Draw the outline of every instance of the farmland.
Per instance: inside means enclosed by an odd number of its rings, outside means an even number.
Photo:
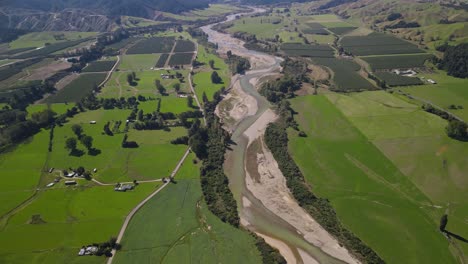
[[[143,71],[148,70],[153,67],[160,57],[160,55],[156,54],[136,54],[132,55],[123,55],[121,58],[121,62],[118,68],[123,71]]]
[[[24,59],[39,56],[43,56],[48,55],[55,52],[63,50],[67,48],[75,46],[83,42],[90,40],[92,38],[84,38],[82,39],[72,40],[48,45],[41,48],[30,51],[13,56],[12,57],[12,58],[17,59]]]
[[[81,75],[55,94],[45,99],[45,103],[55,103],[76,102],[85,96],[101,83],[106,78],[106,73],[86,73]]]
[[[86,67],[83,70],[83,72],[106,72],[110,71],[113,67],[115,65],[116,61],[97,61],[91,63]]]
[[[183,65],[187,65],[191,64],[194,54],[192,53],[175,53],[170,56],[170,58],[168,64],[170,66]]]
[[[247,234],[221,221],[209,212],[202,196],[197,170],[192,168],[179,176],[183,179],[177,180],[177,184],[171,185],[147,203],[131,221],[122,241],[123,249],[116,256],[114,260],[116,264],[129,263],[192,263],[260,263],[259,251],[255,248],[253,238]]]
[[[315,34],[324,35],[328,35],[329,33],[326,29],[325,31],[325,27],[318,23],[314,22],[310,22],[305,24],[305,26],[301,28],[301,31],[306,34]]]
[[[424,67],[425,61],[433,57],[433,55],[427,54],[416,54],[412,55],[401,55],[379,56],[372,56],[360,57],[368,63],[373,70],[386,69],[396,69],[417,68]]]
[[[195,45],[192,41],[186,40],[177,40],[176,45],[174,49],[174,52],[194,52],[195,50]]]
[[[398,54],[425,53],[421,50],[417,46],[413,44],[397,38],[389,34],[376,33],[372,33],[366,36],[346,36],[341,40],[341,44],[345,50],[353,54],[358,56],[375,55]]]
[[[165,66],[166,62],[169,57],[169,54],[167,53],[163,53],[165,54],[161,54],[161,55],[157,61],[155,67],[157,68],[161,68]]]
[[[286,43],[281,46],[281,50],[283,50],[287,55],[292,56],[314,57],[318,57],[333,58],[334,56],[334,52],[332,48],[331,48],[327,45],[310,45],[295,43]]]
[[[153,38],[144,39],[140,41],[129,49],[128,48],[127,54],[142,54],[161,53],[170,52],[172,49],[175,42],[175,39],[172,37],[151,37]]]
[[[333,80],[336,86],[337,90],[345,91],[349,91],[370,90],[376,89],[373,85],[359,74],[360,66],[356,63],[350,60],[346,60],[333,58],[314,58],[313,61],[315,63],[326,67],[330,69],[333,73]]]
[[[412,77],[402,76],[389,72],[377,72],[373,74],[376,76],[381,80],[385,81],[385,83],[389,86],[405,86],[420,85],[424,83],[417,77]]]
[[[450,253],[446,239],[437,231],[438,217],[444,212],[428,206],[419,207],[429,203],[429,199],[412,184],[392,163],[389,159],[385,156],[329,101],[336,103],[333,96],[330,100],[324,96],[307,96],[291,100],[293,109],[299,113],[296,118],[302,130],[307,134],[306,138],[298,137],[296,133],[290,131],[290,149],[293,156],[307,180],[313,187],[315,193],[330,200],[342,222],[362,239],[389,263],[419,263],[423,262],[442,263],[455,263],[455,259]],[[361,102],[340,109],[350,111],[366,107]],[[400,103],[404,107],[410,108],[404,112],[413,112],[418,107]],[[375,113],[366,108],[365,116]],[[348,98],[344,95],[335,95],[341,98]],[[395,125],[383,123],[388,127]],[[428,114],[418,111],[423,116]],[[387,239],[380,239],[383,235]]]
[[[10,49],[31,48],[30,47],[38,48],[36,47],[42,47],[46,45],[46,43],[51,44],[62,42],[82,39],[95,36],[98,33],[94,32],[82,32],[60,31],[51,32],[47,31],[45,32],[34,32],[21,36],[17,39],[9,43]]]
[[[332,28],[328,28],[328,30],[337,35],[343,35],[352,31],[358,28],[354,27],[330,27]]]

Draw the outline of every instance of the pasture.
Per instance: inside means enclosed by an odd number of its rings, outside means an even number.
[[[179,114],[187,111],[194,110],[187,105],[187,99],[178,97],[174,94],[170,94],[167,96],[157,96],[155,100],[149,100],[144,102],[140,102],[137,109],[142,109],[146,113],[150,113],[156,111],[158,103],[158,100],[161,100],[161,105],[160,112],[164,113],[171,112],[175,114]]]
[[[119,70],[124,71],[141,71],[150,70],[160,58],[159,54],[137,54],[133,55],[124,55],[121,57],[121,61],[119,67],[118,65]]]
[[[439,222],[440,213],[448,212],[449,219],[453,220],[449,230],[463,237],[468,237],[468,224],[461,219],[468,219],[468,211],[464,210],[468,207],[468,183],[465,179],[465,173],[468,169],[468,152],[467,143],[454,140],[447,137],[445,131],[447,121],[437,116],[425,112],[416,105],[408,103],[390,94],[383,92],[365,92],[348,96],[328,94],[328,97],[361,132],[379,148],[382,153],[428,197],[435,208],[440,208],[438,214],[428,206],[422,206],[433,219],[436,226]],[[468,248],[464,247],[464,253],[468,253]]]
[[[59,115],[66,113],[68,109],[74,108],[75,104],[73,103],[56,103],[54,104],[48,104],[50,105],[44,104],[35,104],[29,105],[26,109],[29,115],[33,114],[33,113],[42,111],[46,109],[49,109],[53,111]]]
[[[150,38],[144,39],[138,42],[130,48],[127,50],[127,54],[142,54],[161,53],[170,52],[174,46],[175,40],[173,37],[154,37]]]
[[[84,72],[106,72],[110,71],[113,67],[115,65],[116,61],[110,60],[106,61],[96,61],[89,64],[81,71]]]
[[[378,56],[372,56],[360,57],[369,64],[372,70],[389,69],[398,69],[419,68],[423,67],[426,61],[434,56],[430,54],[415,54],[411,55],[400,55]]]
[[[443,211],[432,207],[428,198],[385,156],[334,106],[327,97],[320,95],[301,97],[291,100],[293,109],[299,113],[295,116],[301,128],[308,136],[304,138],[297,136],[297,132],[290,130],[290,151],[306,179],[311,184],[314,193],[331,201],[340,219],[347,227],[376,251],[387,263],[457,263],[450,251],[446,238],[437,231],[439,218]],[[361,104],[353,104],[352,107],[366,107]],[[365,115],[373,115],[368,110]]]
[[[186,65],[188,65],[192,63],[192,59],[194,55],[193,53],[175,53],[170,56],[168,63],[169,66]]]
[[[335,89],[342,91],[351,91],[370,90],[374,90],[377,88],[368,81],[358,73],[360,66],[356,63],[350,60],[331,58],[313,58],[312,60],[314,64],[325,66],[333,72],[333,81],[336,87]]]
[[[350,52],[354,55],[360,56],[373,55],[405,54],[420,53],[424,53],[424,51],[420,50],[417,46],[409,42],[400,39],[389,34],[375,33],[375,32],[365,36],[347,36],[343,37],[340,43],[346,51]]]
[[[78,102],[102,82],[105,78],[107,74],[105,73],[86,73],[81,75],[63,88],[44,100],[44,102],[49,103],[57,103]]]
[[[287,55],[292,56],[312,57],[333,58],[334,56],[334,51],[330,46],[326,45],[311,45],[296,43],[286,43],[281,45],[281,50],[285,52]]]
[[[243,17],[237,20],[233,20],[233,26],[227,29],[228,33],[241,32],[245,32],[256,35],[257,39],[274,39],[275,35],[279,34],[284,29],[290,26],[288,22],[284,19],[278,17],[268,16],[261,16],[257,17]]]
[[[21,36],[17,39],[9,43],[9,49],[15,49],[44,47],[46,43],[51,44],[62,42],[82,39],[95,36],[97,35],[97,32],[84,32],[62,31],[47,31],[43,32],[34,32],[26,34]]]
[[[122,250],[117,253],[113,262],[117,264],[134,263],[254,263],[261,263],[261,258],[252,238],[249,234],[222,222],[209,211],[203,199],[198,176],[198,170],[192,165],[192,169],[182,171],[176,178],[177,184],[171,184],[159,194],[149,201],[135,216],[130,223],[122,241]],[[187,159],[186,163],[191,162]]]
[[[377,72],[373,75],[377,76],[380,80],[385,81],[386,84],[391,87],[398,86],[406,86],[419,85],[424,84],[422,80],[416,77],[412,77],[402,76],[389,72]]]
[[[466,89],[466,80],[452,77],[441,71],[438,71],[432,74],[419,74],[426,79],[434,79],[438,84],[432,84],[426,83],[425,85],[408,87],[397,88],[419,99],[425,100],[430,102],[453,113],[461,118],[466,122],[468,122],[468,89]],[[450,109],[450,105],[461,106],[463,109]]]

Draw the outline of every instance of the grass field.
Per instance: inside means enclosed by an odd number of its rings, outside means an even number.
[[[416,54],[412,55],[400,55],[378,56],[374,56],[360,57],[368,63],[373,70],[386,69],[395,69],[416,68],[423,67],[426,60],[427,60],[434,56],[430,54]]]
[[[332,35],[328,35],[306,34],[305,36],[310,43],[323,44],[329,44],[333,43],[334,39],[334,36]]]
[[[191,170],[182,171],[176,178],[177,184],[170,185],[146,204],[131,221],[122,241],[122,250],[117,253],[114,259],[115,264],[130,263],[258,263],[262,261],[251,237],[242,231],[222,222],[208,211],[207,207],[202,198],[202,194],[198,177],[198,170],[192,166]]]
[[[299,113],[296,117],[301,129],[307,134],[306,138],[297,137],[297,132],[290,131],[290,151],[306,178],[313,188],[313,192],[331,201],[343,223],[374,249],[387,263],[455,263],[455,259],[450,253],[446,239],[438,231],[438,218],[444,212],[430,206],[428,199],[372,143],[324,96],[309,96],[292,99],[292,107]],[[366,107],[361,104],[352,104],[353,107]],[[374,114],[367,109],[366,115]]]
[[[324,66],[330,69],[333,73],[333,80],[336,86],[336,89],[343,91],[348,91],[371,90],[376,89],[373,85],[359,74],[360,66],[356,63],[354,61],[341,59],[331,58],[313,58],[313,63]]]
[[[424,53],[424,51],[420,50],[417,46],[409,42],[400,39],[389,34],[375,33],[375,32],[365,36],[346,36],[341,40],[341,44],[345,50],[350,52],[355,55],[361,56],[372,55],[404,54],[420,53]]]
[[[48,108],[49,108],[53,111],[59,115],[66,113],[68,109],[74,108],[75,104],[73,103],[56,103],[54,104],[49,104],[51,105],[43,104],[37,104],[29,105],[26,109],[29,115],[30,115],[36,112],[42,111]]]
[[[159,60],[160,56],[159,54],[136,54],[134,55],[126,55],[122,56],[120,65],[118,66],[119,70],[126,71],[142,71],[149,70],[153,67],[154,67],[156,62]]]
[[[74,40],[85,38],[97,35],[97,32],[82,32],[60,31],[48,31],[44,32],[34,32],[21,36],[17,39],[9,43],[10,49],[15,49],[33,47],[43,47],[47,43],[51,44],[59,42]]]
[[[419,74],[423,77],[437,81],[437,84],[428,84],[420,86],[397,88],[414,96],[431,102],[436,105],[452,112],[461,118],[466,122],[468,122],[468,89],[466,89],[468,82],[464,79],[455,78],[447,75],[446,73],[440,71],[433,74]],[[448,107],[453,104],[464,108],[462,109],[453,110]]]
[[[99,85],[106,77],[107,73],[89,73],[85,74],[81,74],[78,78],[74,80],[62,89],[57,92],[53,95],[45,99],[45,103],[56,103],[77,102],[83,98],[88,93],[92,91],[94,87]]]
[[[154,97],[159,94],[155,86],[155,80],[159,79],[165,88],[167,93],[174,93],[173,85],[176,83],[180,83],[181,87],[181,91],[187,92],[189,91],[188,82],[185,77],[188,75],[188,70],[169,71],[165,70],[160,70],[156,71],[148,71],[136,72],[137,81],[135,86],[130,86],[127,81],[127,76],[128,72],[114,72],[111,78],[102,89],[99,95],[101,97],[120,97],[122,96],[127,97],[141,95],[148,97]],[[177,79],[162,79],[160,74],[174,74],[179,71],[184,76],[184,80],[182,83]]]
[[[255,34],[258,39],[272,39],[284,29],[289,27],[288,21],[282,19],[280,23],[274,24],[273,22],[279,21],[280,17],[264,16],[260,16],[258,17],[243,17],[239,19],[234,21],[234,26],[229,28],[228,30],[230,33],[239,32],[245,32]]]
[[[110,71],[113,67],[115,65],[116,61],[108,60],[110,61],[96,61],[91,63],[82,70],[82,72],[106,72]]]

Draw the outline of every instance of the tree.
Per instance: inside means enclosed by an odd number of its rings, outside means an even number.
[[[178,83],[178,82],[174,84],[173,87],[178,94],[180,91],[181,86],[180,83]]]
[[[213,71],[211,75],[211,79],[212,83],[217,84],[222,83],[222,79],[221,78],[216,71]]]
[[[127,77],[127,81],[129,85],[133,85],[134,80],[132,74],[128,74]]]
[[[136,77],[136,73],[134,72],[130,73],[132,74],[133,81],[134,80],[138,79]]]
[[[232,56],[232,52],[233,51],[229,50],[228,49],[227,54],[228,59],[230,59]]]
[[[205,92],[203,92],[202,97],[203,103],[205,104],[209,102],[207,101],[209,101],[207,96]]]
[[[65,148],[69,150],[71,152],[75,151],[76,149],[77,144],[77,140],[73,137],[70,137],[69,139],[68,137],[65,143]]]
[[[83,132],[83,130],[82,126],[78,124],[74,124],[71,128],[75,135],[79,138],[80,138]]]
[[[193,104],[193,98],[190,94],[187,98],[187,103],[188,107],[193,108],[194,107]]]
[[[143,121],[143,110],[141,109],[138,111],[137,118],[139,121]]]
[[[467,124],[461,121],[457,120],[451,120],[446,128],[447,135],[452,138],[459,140],[465,141],[468,140],[468,130],[467,132],[468,127]]]
[[[93,138],[90,136],[88,136],[86,135],[82,137],[81,140],[80,140],[83,145],[89,150],[91,150],[93,142]]]
[[[209,60],[209,65],[211,69],[214,69],[214,62],[215,64],[214,60],[210,59],[212,60]]]
[[[166,90],[159,79],[156,79],[155,81],[155,85],[158,91],[161,95],[165,95],[166,91]]]
[[[79,166],[76,171],[78,175],[83,175],[83,174],[85,171],[84,167],[80,166]]]
[[[439,228],[441,232],[444,232],[447,224],[448,222],[448,218],[447,214],[445,214],[441,217],[440,224]]]

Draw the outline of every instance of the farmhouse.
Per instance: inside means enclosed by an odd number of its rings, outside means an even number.
[[[121,185],[117,185],[114,189],[116,191],[118,191],[125,192],[125,191],[134,189],[134,186],[130,184],[119,184]]]
[[[428,82],[432,84],[437,84],[437,82],[431,79],[427,79]]]
[[[47,187],[51,187],[55,185],[55,183],[53,182],[50,183],[45,186]]]
[[[78,255],[81,256],[87,255],[91,255],[95,254],[98,250],[99,249],[95,246],[88,246],[86,247],[82,247],[79,251]]]

